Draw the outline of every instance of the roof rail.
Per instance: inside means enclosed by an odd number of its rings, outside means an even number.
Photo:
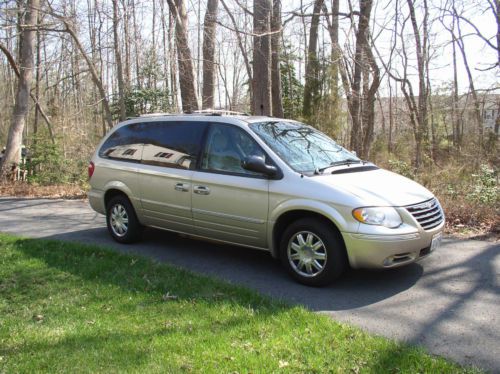
[[[248,116],[249,114],[247,113],[234,111],[222,109],[216,110],[218,109],[205,109],[201,110],[197,110],[188,112],[185,114],[197,114],[218,115],[235,115]]]
[[[154,113],[140,114],[139,117],[150,117],[163,116],[172,115],[172,113],[164,112],[156,112],[158,113]]]

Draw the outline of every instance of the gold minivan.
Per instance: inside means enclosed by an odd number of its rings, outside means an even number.
[[[324,134],[305,124],[284,119],[238,115],[224,115],[215,112],[206,114],[162,115],[133,118],[115,126],[100,144],[89,165],[90,186],[89,201],[93,209],[107,216],[107,225],[112,238],[121,243],[129,243],[139,240],[143,226],[148,226],[232,244],[266,250],[281,261],[291,275],[301,283],[315,286],[328,284],[341,275],[347,266],[354,268],[393,268],[417,261],[427,256],[440,245],[445,218],[439,202],[426,188],[411,180],[360,159]]]

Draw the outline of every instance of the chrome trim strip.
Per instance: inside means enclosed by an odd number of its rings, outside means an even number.
[[[416,239],[420,238],[420,234],[418,233],[412,233],[412,234],[390,235],[382,235],[360,234],[351,234],[352,237],[357,239],[368,240],[391,241],[402,241]]]

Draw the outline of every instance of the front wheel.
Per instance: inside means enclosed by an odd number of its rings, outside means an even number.
[[[141,230],[141,226],[138,220],[133,207],[129,200],[124,196],[120,195],[111,199],[107,205],[107,213],[106,217],[108,230],[113,238],[120,243],[132,243],[136,241],[140,238]]]
[[[303,284],[311,286],[323,286],[331,283],[342,274],[346,266],[346,262],[345,247],[339,233],[326,223],[321,220],[312,218],[305,218],[294,222],[286,229],[282,236],[280,244],[280,251],[282,263],[294,279]]]

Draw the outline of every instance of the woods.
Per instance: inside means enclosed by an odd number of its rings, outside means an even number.
[[[33,176],[47,166],[39,163],[52,157],[63,160],[75,179],[98,141],[115,123],[128,117],[155,112],[191,112],[200,109],[222,109],[301,120],[329,134],[363,158],[387,163],[391,159],[403,159],[416,173],[475,151],[494,164],[498,161],[500,38],[499,1],[429,0],[361,0],[357,1],[315,0],[209,0],[192,3],[182,0],[136,0],[82,1],[6,0],[0,4],[1,102],[5,112],[0,121],[0,140],[6,147],[1,163],[1,178],[6,179],[9,170],[19,164],[21,144],[38,151],[29,174]]]

